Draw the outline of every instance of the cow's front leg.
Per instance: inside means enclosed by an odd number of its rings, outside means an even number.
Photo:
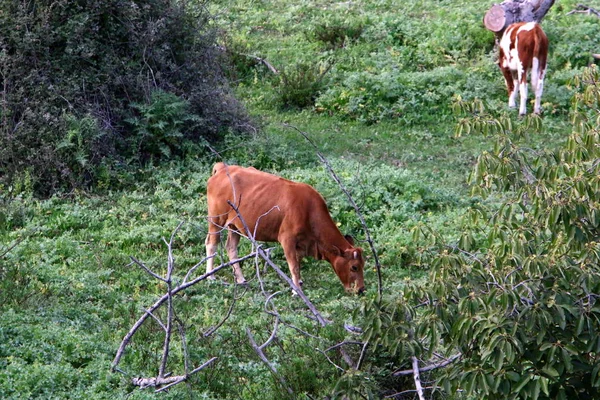
[[[296,241],[293,239],[286,239],[281,241],[285,256],[288,263],[289,268],[293,283],[301,291],[302,289],[302,282],[300,276],[300,258],[297,251],[296,245]]]
[[[230,261],[238,260],[238,247],[240,239],[240,236],[238,232],[230,230],[227,239],[226,244],[226,248]],[[247,283],[243,275],[239,262],[234,262],[233,267],[234,274],[237,284],[245,284]]]

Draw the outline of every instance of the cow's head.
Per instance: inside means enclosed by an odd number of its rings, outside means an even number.
[[[361,294],[365,291],[363,274],[364,270],[364,261],[362,248],[354,247],[354,241],[350,236],[346,236],[346,240],[350,243],[351,247],[344,250],[338,249],[335,256],[332,261],[333,268],[338,276],[346,291]]]

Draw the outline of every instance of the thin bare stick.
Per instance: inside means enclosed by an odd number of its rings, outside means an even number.
[[[184,323],[177,317],[175,317],[175,318],[182,343],[182,347],[184,358],[184,369],[187,376],[189,372],[189,354],[187,346],[187,339],[186,339]]]
[[[264,58],[249,54],[245,53],[236,52],[229,49],[224,46],[219,46],[219,49],[223,51],[253,59],[254,60],[265,65],[273,74],[279,74],[279,71],[271,64]]]
[[[388,395],[383,398],[401,398],[408,394],[414,393],[417,391],[413,389],[411,390],[407,390],[389,395]],[[427,387],[423,387],[423,389],[431,390],[436,388],[433,386],[429,386]]]
[[[167,329],[167,328],[161,320],[151,312],[147,311],[149,310],[144,310],[144,312],[148,313],[161,327],[165,332]]]
[[[32,231],[29,232],[25,235],[19,238],[14,242],[0,254],[0,258],[3,258],[11,251],[26,239],[33,235],[37,230],[37,228]]]
[[[264,258],[268,265],[272,268],[279,274],[281,278],[285,280],[291,288],[295,290],[298,295],[304,302],[316,318],[319,323],[323,326],[326,326],[328,323],[317,310],[312,303],[304,294],[282,270],[269,259],[265,257],[265,252],[261,247],[257,248],[257,252]]]
[[[325,351],[318,349],[320,348],[314,348],[323,355],[329,362],[331,364],[336,368],[341,371],[344,372],[345,370],[341,367],[334,363],[331,359],[326,353]]]
[[[349,367],[353,369],[357,369],[356,366],[356,365],[352,359],[349,355],[344,349],[340,347],[339,350],[340,353],[343,359]]]
[[[369,341],[365,342],[361,351],[361,353],[355,369],[359,371],[365,358],[367,349],[369,344]]]
[[[326,326],[327,323],[307,297],[304,294],[301,289],[297,287],[289,277],[278,267],[270,260],[267,254],[255,240],[253,236],[251,235],[250,230],[243,217],[240,213],[238,207],[229,200],[226,201],[236,213],[243,225],[246,231],[247,237],[251,242],[256,251],[265,261],[272,268],[284,279],[305,303],[312,313],[314,314],[318,321],[322,326]]]
[[[213,357],[197,368],[188,374],[181,376],[173,376],[165,378],[132,378],[132,384],[141,388],[154,387],[165,385],[167,385],[156,391],[158,392],[165,390],[174,385],[186,380],[194,374],[205,368],[217,359],[217,357]]]
[[[331,346],[325,350],[327,352],[337,348],[341,347],[345,345],[359,345],[364,346],[364,344],[363,342],[353,341],[345,341],[332,346]]]
[[[183,283],[185,283],[191,274],[201,265],[205,264],[207,261],[207,260],[216,256],[216,252],[214,255],[208,256],[204,258],[189,269],[185,276],[183,280]]]
[[[282,386],[286,388],[288,392],[292,395],[294,394],[293,390],[289,387],[283,376],[280,376],[274,366],[270,362],[262,350],[262,346],[258,346],[249,328],[245,328],[251,345],[259,357],[267,366],[278,379]]]
[[[167,274],[164,280],[167,285],[168,304],[167,307],[167,320],[163,350],[163,354],[159,370],[158,378],[163,378],[164,376],[169,354],[173,317],[173,307],[172,284],[172,275],[175,265],[175,261],[172,249],[174,238],[177,233],[183,224],[182,220],[178,225],[172,234],[168,243],[163,237],[163,241],[167,244],[168,252]]]
[[[412,358],[413,372],[416,390],[420,400],[425,400],[424,394],[423,392],[423,388],[421,384],[420,374],[419,367],[418,359],[414,356]]]
[[[135,264],[142,268],[143,269],[149,274],[155,278],[163,282],[166,282],[165,278],[162,277],[155,273],[151,270],[143,263],[132,256],[129,258],[133,261],[129,265]]]
[[[167,300],[169,294],[165,294],[160,298],[150,307],[147,310],[138,320],[124,337],[112,363],[112,370],[118,365],[126,347],[135,333],[152,312],[153,312]],[[192,286],[214,274],[224,268],[232,266],[234,263],[243,261],[250,258],[255,257],[256,253],[254,252],[248,255],[226,263],[224,263],[210,271],[196,278],[173,289],[171,294],[174,295]]]
[[[347,197],[350,203],[354,209],[361,222],[366,236],[366,240],[370,247],[375,261],[375,265],[378,277],[378,290],[379,300],[381,300],[382,296],[383,287],[381,271],[381,267],[375,247],[365,220],[359,208],[351,195],[333,169],[331,165],[325,157],[319,150],[318,146],[310,139],[307,133],[302,131],[295,126],[284,123],[283,126],[294,129],[298,132],[312,145],[321,161],[326,167],[330,174]]]
[[[217,330],[228,320],[231,315],[237,301],[238,297],[236,296],[237,290],[240,285],[234,285],[233,299],[231,304],[225,317],[216,325],[208,329],[203,335],[203,337],[207,337],[213,334]],[[244,295],[242,294],[243,295],[239,297],[241,298]]]
[[[595,16],[600,17],[600,12],[599,12],[593,8],[590,7],[582,4],[578,4],[576,8],[565,15],[569,15],[577,13],[584,13],[589,15],[594,14]]]
[[[437,363],[431,364],[420,369],[421,372],[425,372],[433,370],[438,368],[442,368],[452,363],[456,360],[461,357],[461,354],[456,354],[445,360],[441,362]],[[392,376],[402,376],[409,375],[413,374],[413,369],[409,369],[405,370],[400,370],[393,372]]]

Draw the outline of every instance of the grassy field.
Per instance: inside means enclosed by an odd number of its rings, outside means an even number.
[[[424,280],[430,266],[420,263],[420,242],[413,240],[413,228],[426,224],[452,243],[461,233],[461,218],[468,206],[484,200],[471,196],[467,180],[478,154],[493,147],[493,139],[481,135],[455,135],[460,116],[451,111],[454,101],[482,99],[490,113],[507,113],[504,83],[495,63],[494,36],[482,27],[482,16],[491,3],[482,1],[412,1],[381,0],[368,2],[223,0],[208,4],[223,32],[223,43],[234,55],[235,68],[231,73],[237,92],[259,127],[252,137],[231,136],[212,147],[215,152],[137,172],[124,189],[72,193],[43,200],[33,198],[25,184],[0,197],[0,399],[55,398],[109,399],[182,398],[230,399],[321,398],[336,392],[335,383],[342,372],[332,364],[348,368],[339,354],[319,352],[341,341],[356,339],[343,324],[360,325],[352,316],[361,303],[374,297],[377,287],[372,255],[368,254],[365,278],[369,291],[363,299],[346,295],[327,263],[305,260],[303,274],[306,294],[332,324],[319,328],[304,305],[270,269],[263,276],[268,293],[280,292],[273,302],[285,323],[267,354],[296,395],[290,396],[249,345],[246,328],[262,343],[269,337],[274,321],[264,310],[265,298],[255,277],[247,289],[234,288],[230,271],[220,273],[218,282],[200,283],[176,299],[175,309],[186,330],[190,361],[195,367],[211,357],[219,357],[213,366],[168,392],[157,395],[132,387],[131,377],[156,375],[162,347],[162,330],[150,319],[134,338],[119,366],[126,374],[109,371],[121,339],[148,306],[165,292],[164,285],[130,262],[134,256],[159,274],[165,274],[168,254],[165,243],[180,222],[184,223],[175,238],[176,279],[181,281],[186,271],[205,256],[206,211],[205,186],[212,164],[219,160],[260,168],[312,185],[323,194],[340,229],[364,240],[362,227],[342,192],[319,161],[314,148],[292,126],[308,134],[328,160],[360,206],[381,259],[385,295],[399,292],[407,280]],[[565,0],[554,6],[543,23],[552,47],[544,101],[543,127],[526,138],[533,149],[561,146],[569,133],[570,79],[585,67],[600,38],[594,16],[566,15],[578,2]],[[177,375],[183,372],[182,349],[176,336],[170,369]],[[263,58],[283,73],[275,74],[242,53]],[[207,337],[202,334],[225,318],[233,302],[233,313],[216,333]],[[286,267],[282,252],[277,245],[272,256],[279,266]],[[361,349],[350,349],[350,357],[357,361]],[[246,265],[246,277],[252,277],[252,262]],[[311,103],[301,108],[296,105],[307,97]],[[240,254],[251,250],[246,242]]]

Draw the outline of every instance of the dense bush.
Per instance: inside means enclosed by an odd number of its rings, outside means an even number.
[[[152,143],[139,146],[140,142],[152,141],[165,142],[164,136],[174,133],[159,133],[156,126],[141,127],[143,123],[173,123],[168,115],[147,116],[149,112],[168,113],[168,106],[157,110],[155,92],[172,94],[168,100],[174,107],[184,103],[191,119],[178,114],[177,130],[184,139],[196,142],[203,138],[214,138],[230,128],[237,129],[244,123],[243,111],[230,95],[221,72],[219,53],[209,15],[203,8],[189,9],[181,2],[166,0],[143,1],[101,0],[25,2],[2,2],[0,6],[0,67],[2,79],[0,150],[0,183],[6,187],[30,176],[38,193],[47,194],[59,188],[67,188],[95,182],[100,166],[149,158],[149,153],[165,157],[165,147]],[[137,121],[133,129],[124,122],[132,118]]]
[[[366,322],[366,339],[382,346],[378,366],[389,361],[389,356],[405,362],[413,356],[426,359],[434,354],[459,355],[458,359],[441,371],[439,383],[449,395],[463,389],[467,395],[479,398],[540,398],[581,399],[598,397],[600,385],[598,349],[600,345],[600,308],[598,303],[600,250],[600,152],[597,114],[600,94],[598,70],[592,68],[579,79],[579,92],[575,98],[573,131],[564,148],[536,150],[529,147],[526,138],[536,121],[535,116],[515,125],[505,118],[492,117],[483,110],[471,120],[471,128],[482,131],[481,117],[496,128],[485,131],[497,140],[493,151],[482,153],[472,175],[475,191],[482,194],[502,193],[505,197],[500,209],[477,205],[462,223],[463,234],[457,241],[448,243],[430,230],[431,248],[424,251],[431,267],[430,283],[424,285],[409,285],[400,296],[390,296],[381,303],[373,302],[364,308],[361,320]]]

